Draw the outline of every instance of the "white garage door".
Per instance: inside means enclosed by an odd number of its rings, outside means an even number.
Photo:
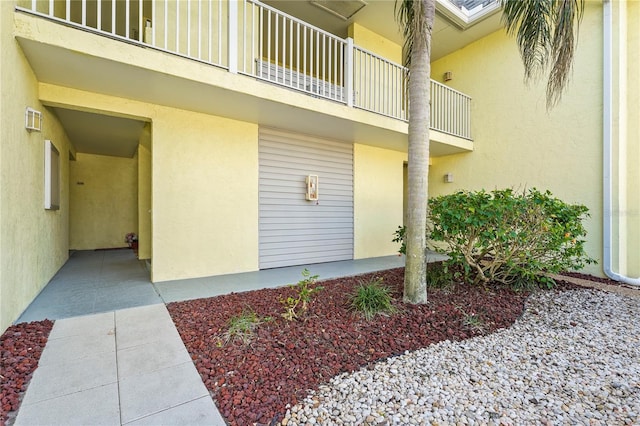
[[[350,143],[327,140],[270,129],[261,128],[259,147],[259,255],[260,269],[353,259],[353,149]],[[305,178],[309,175],[318,175],[319,198],[317,202],[305,200]]]

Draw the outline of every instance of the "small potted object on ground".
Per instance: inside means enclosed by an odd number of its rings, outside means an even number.
[[[132,248],[137,254],[138,244],[138,237],[136,233],[131,232],[131,233],[126,234],[125,238],[125,242],[129,245],[129,248]]]

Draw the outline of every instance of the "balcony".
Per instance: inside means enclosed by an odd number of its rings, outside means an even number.
[[[403,121],[407,121],[406,68],[358,46],[349,38],[341,38],[260,2],[253,0],[228,1],[220,0],[145,0],[33,0],[19,2],[18,10],[69,26],[128,43],[165,52],[219,68],[234,74],[246,75],[264,82],[304,93],[311,96]],[[470,114],[470,97],[432,80],[431,85],[431,128],[444,135],[471,141]]]

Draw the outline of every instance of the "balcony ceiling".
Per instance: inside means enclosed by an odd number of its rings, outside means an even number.
[[[317,7],[305,0],[264,0],[263,3],[267,4],[336,35],[340,37],[346,37],[349,25],[355,22],[388,39],[397,44],[402,45],[403,39],[396,22],[394,12],[395,0],[366,0],[367,5],[346,21]],[[432,49],[431,60],[436,60],[464,47],[472,42],[500,29],[501,27],[499,9],[493,8],[490,13],[468,23],[461,29],[460,24],[447,17],[452,15],[443,4],[446,0],[438,1],[435,26],[432,38]]]

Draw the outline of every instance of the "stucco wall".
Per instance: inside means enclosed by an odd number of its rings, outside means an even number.
[[[185,111],[159,107],[153,122],[152,181],[153,216],[153,253],[152,280],[157,281],[231,273],[258,269],[258,125]]]
[[[403,165],[406,158],[406,153],[368,146],[361,144],[354,144],[354,258],[364,258],[397,254],[398,244],[392,242],[393,232],[403,223]]]
[[[41,84],[41,97],[48,102],[73,105],[95,111],[108,111],[151,120],[152,211],[151,216],[153,241],[152,280],[157,281],[258,270],[258,125],[237,121],[45,84]],[[398,246],[391,242],[393,232],[402,222],[403,163],[406,159],[405,153],[356,144],[354,150],[355,257],[359,258],[395,254]],[[141,145],[138,156],[142,159],[144,150]]]
[[[138,233],[138,159],[78,153],[75,161],[70,162],[70,229],[69,240],[70,248],[79,250],[126,247],[124,236],[130,232]]]
[[[434,158],[430,173],[430,196],[449,193],[462,189],[474,190],[512,187],[518,189],[535,187],[549,190],[556,196],[568,202],[585,204],[590,210],[591,218],[586,221],[588,236],[587,253],[598,260],[602,258],[602,37],[602,5],[598,2],[587,2],[571,80],[560,104],[547,112],[545,105],[545,81],[527,86],[523,82],[523,70],[515,39],[508,38],[503,31],[496,32],[432,64],[432,75],[437,78],[447,71],[453,72],[453,79],[448,85],[472,96],[472,129],[474,141],[474,153]],[[443,183],[443,175],[448,172],[453,172],[455,183]],[[590,273],[601,274],[601,264],[587,268]]]
[[[2,69],[0,75],[0,176],[0,333],[4,331],[22,312],[68,258],[68,161],[70,146],[67,138],[57,119],[38,100],[38,88],[36,78],[13,37],[13,2],[2,1],[0,5],[0,62]],[[60,152],[61,180],[61,203],[59,210],[47,212],[44,208],[44,181],[43,160],[45,139],[50,139]],[[25,107],[31,107],[44,113],[43,132],[28,132],[25,128]]]
[[[151,210],[152,206],[151,199],[151,124],[148,123],[142,136],[140,142],[137,155],[138,161],[138,232],[139,240],[138,259],[151,259],[152,256],[151,245],[152,238],[151,233]]]
[[[151,190],[152,280],[157,281],[224,274],[258,269],[258,125],[172,108],[41,83],[40,95],[43,102],[59,105],[69,105],[92,112],[107,112],[151,122]]]
[[[348,36],[354,39],[354,44],[383,57],[393,62],[400,64],[402,63],[402,46],[395,43],[390,40],[385,38],[365,27],[356,23],[352,23],[348,29]]]

